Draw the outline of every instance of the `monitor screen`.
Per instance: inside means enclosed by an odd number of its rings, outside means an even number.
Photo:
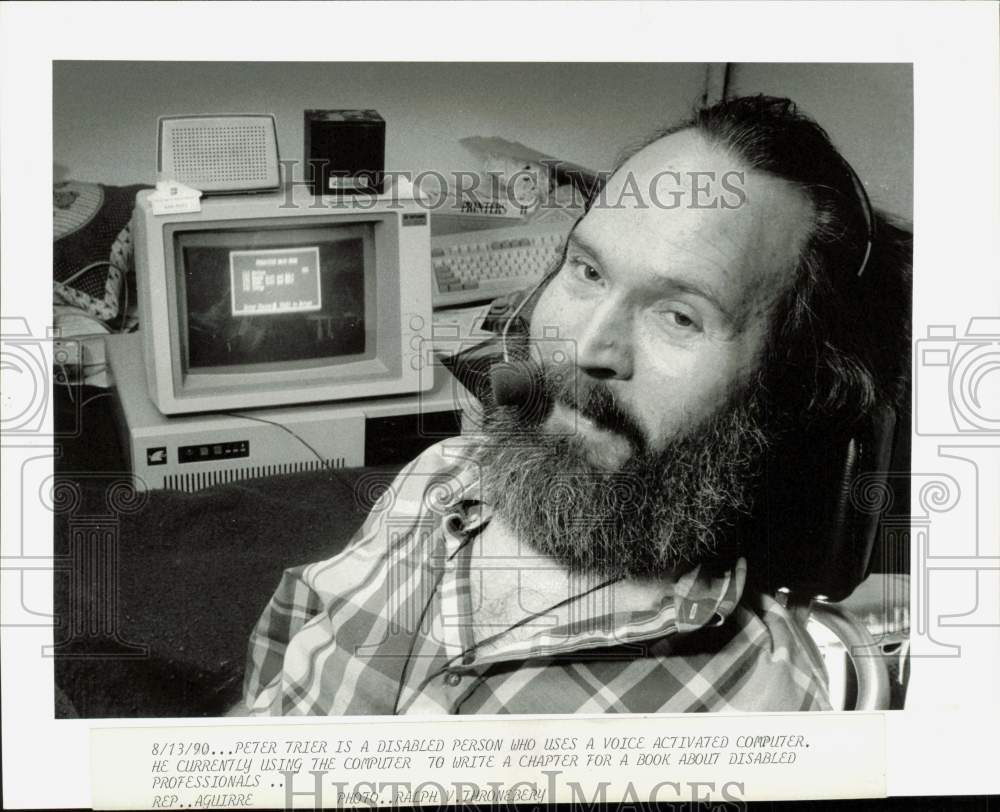
[[[173,238],[180,303],[180,327],[184,372],[189,374],[304,367],[365,359],[374,355],[376,335],[367,329],[375,320],[375,256],[374,223],[355,222],[336,225],[327,224],[287,227],[227,227],[174,232]]]

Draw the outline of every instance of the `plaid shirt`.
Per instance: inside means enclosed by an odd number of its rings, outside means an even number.
[[[489,521],[490,510],[480,497],[473,441],[457,437],[430,448],[404,469],[380,499],[357,535],[342,552],[328,560],[288,569],[250,637],[244,700],[254,714],[290,715],[559,713],[829,710],[824,677],[796,623],[771,596],[743,594],[746,564],[741,560],[732,570],[714,573],[701,566],[665,586],[658,606],[644,611],[603,610],[608,587],[570,604],[556,623],[537,621],[477,649],[468,618],[473,617],[469,540]]]

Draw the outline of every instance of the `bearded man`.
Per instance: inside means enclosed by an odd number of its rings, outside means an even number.
[[[561,262],[521,309],[527,331],[510,330],[504,352],[527,371],[527,393],[485,399],[481,431],[434,445],[403,470],[347,549],[329,560],[289,569],[251,637],[244,701],[252,714],[550,713],[820,710],[830,708],[823,675],[790,614],[748,576],[745,529],[768,453],[817,426],[848,425],[898,397],[906,324],[905,235],[872,210],[859,180],[822,130],[786,100],[756,97],[722,102],[659,134],[624,160],[572,230]]]

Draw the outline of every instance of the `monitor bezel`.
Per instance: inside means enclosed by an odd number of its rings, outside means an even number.
[[[140,318],[150,398],[164,415],[238,410],[250,408],[330,402],[418,393],[429,388],[433,379],[424,370],[431,345],[432,311],[429,214],[414,200],[395,196],[394,190],[380,197],[315,198],[308,190],[298,188],[271,195],[214,197],[202,200],[199,212],[155,214],[150,189],[139,193],[132,221],[140,305]],[[244,223],[260,221],[288,230],[321,224],[374,223],[376,316],[372,328],[378,333],[376,356],[364,360],[316,365],[306,375],[302,369],[215,373],[182,374],[172,234],[180,230],[240,228]]]

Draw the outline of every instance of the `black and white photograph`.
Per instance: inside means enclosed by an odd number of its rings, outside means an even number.
[[[55,548],[80,566],[55,578],[67,638],[57,643],[55,688],[60,711],[85,716],[632,713],[902,708],[907,678],[908,549],[899,528],[908,503],[912,145],[912,67],[893,64],[448,64],[96,63],[54,64],[55,223],[66,223],[55,241],[55,318],[103,332],[104,362],[53,390],[67,414],[83,401],[85,431],[64,446],[56,485],[74,496],[57,514]],[[133,487],[115,532],[81,534],[74,517]],[[178,199],[171,184],[197,191],[189,211],[157,209]],[[92,562],[116,562],[115,593],[97,568]],[[324,98],[348,100],[351,109],[318,109]]]
[[[586,48],[462,57],[386,48],[256,56],[230,41],[213,57],[198,49],[53,51],[44,88],[52,145],[40,144],[26,209],[46,228],[51,163],[52,277],[30,318],[13,295],[14,250],[47,269],[47,232],[21,230],[10,185],[4,191],[4,454],[18,525],[5,522],[4,681],[10,686],[12,636],[44,631],[36,712],[78,738],[93,803],[205,808],[309,805],[309,786],[336,807],[581,800],[593,795],[580,778],[613,776],[642,800],[716,801],[890,795],[889,744],[921,716],[967,706],[937,689],[959,665],[986,672],[997,657],[996,520],[988,517],[1000,399],[996,360],[1000,301],[986,299],[993,206],[970,212],[949,259],[941,219],[927,216],[917,159],[938,136],[920,127],[921,92],[966,97],[972,84],[945,89],[907,46],[790,54],[713,46],[655,53],[645,32],[632,53],[591,56]],[[959,126],[951,157],[972,196],[996,186],[996,119]],[[781,785],[781,775],[814,775],[828,752],[843,752],[857,775],[842,791]],[[483,4],[480,39],[524,16],[522,4]],[[677,4],[639,4],[623,30],[653,29]],[[947,301],[949,273],[984,292],[969,308]],[[708,794],[684,782],[669,800],[656,788],[708,776]],[[367,12],[326,9],[327,24]],[[10,154],[3,171],[26,189]],[[391,792],[374,780],[399,774]]]

